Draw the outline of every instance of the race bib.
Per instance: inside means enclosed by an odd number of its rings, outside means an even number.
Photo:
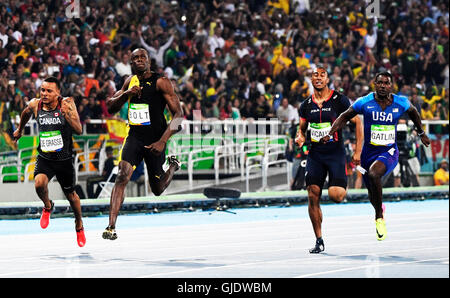
[[[322,137],[327,136],[331,129],[331,122],[325,122],[323,123],[310,123],[311,139],[312,142],[319,142]]]
[[[150,115],[149,108],[148,104],[142,104],[130,103],[129,107],[128,116],[129,124],[132,125],[150,125]]]
[[[377,125],[373,124],[372,126],[371,124],[371,137],[370,142],[372,145],[379,146],[386,146],[394,144],[396,138],[395,125]]]
[[[63,141],[61,133],[59,130],[56,131],[40,132],[40,146],[42,151],[45,152],[55,152],[60,151],[63,147]]]

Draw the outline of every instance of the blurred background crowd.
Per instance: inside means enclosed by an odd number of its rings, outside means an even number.
[[[70,12],[70,1],[56,0],[31,1],[0,0],[0,115],[2,131],[11,135],[18,123],[20,113],[31,98],[38,96],[39,86],[44,78],[51,75],[58,77],[62,82],[62,95],[74,97],[82,123],[88,123],[93,119],[126,118],[127,105],[116,115],[109,114],[104,101],[117,91],[131,72],[129,60],[131,52],[138,47],[146,48],[151,58],[152,69],[170,78],[181,100],[186,119],[246,119],[277,118],[283,121],[298,122],[298,106],[313,92],[310,75],[314,66],[320,63],[328,69],[330,80],[330,87],[345,94],[353,101],[373,90],[374,73],[387,70],[395,77],[395,92],[408,96],[424,119],[448,120],[448,94],[449,78],[448,51],[449,1],[429,0],[374,1],[375,9],[368,11],[366,1],[282,0],[231,0],[127,1],[121,0],[71,1],[80,5]],[[432,134],[448,134],[448,125],[433,126]],[[90,125],[87,133],[104,132],[105,125]]]
[[[367,18],[365,1],[321,1],[299,0],[259,1],[217,0],[143,1],[92,1],[80,0],[79,17],[68,18],[66,13],[69,3],[58,0],[26,1],[2,0],[0,6],[0,101],[6,105],[3,111],[11,120],[2,123],[3,129],[11,132],[22,109],[31,98],[38,96],[38,90],[43,78],[52,74],[63,81],[63,96],[73,96],[76,100],[82,122],[113,117],[126,117],[126,112],[111,116],[106,110],[105,100],[121,87],[125,78],[131,74],[129,59],[131,51],[139,46],[147,49],[151,57],[153,70],[164,74],[172,80],[182,102],[186,119],[194,119],[194,109],[202,112],[195,114],[196,119],[215,118],[219,119],[274,118],[290,121],[298,119],[297,106],[312,93],[312,88],[309,76],[313,67],[319,63],[327,67],[331,81],[329,87],[344,93],[352,100],[373,90],[372,80],[376,72],[387,70],[394,74],[396,92],[409,96],[425,119],[448,119],[448,91],[449,79],[448,56],[448,1],[432,0],[374,1],[380,4],[379,18]]]

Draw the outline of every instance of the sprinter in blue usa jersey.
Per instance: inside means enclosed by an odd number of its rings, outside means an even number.
[[[363,174],[363,178],[368,191],[370,201],[375,210],[376,231],[378,240],[384,240],[386,236],[386,227],[384,217],[384,206],[382,203],[382,187],[381,178],[386,175],[394,169],[398,162],[399,152],[396,142],[396,130],[397,124],[401,116],[406,112],[414,124],[423,144],[429,146],[430,140],[422,128],[422,124],[420,116],[416,108],[412,105],[406,97],[400,96],[392,93],[393,79],[392,75],[388,72],[383,72],[376,75],[375,80],[375,91],[357,100],[343,113],[334,122],[328,135],[323,137],[319,142],[326,143],[331,139],[335,132],[342,128],[347,122],[358,114],[362,114],[364,118],[364,143],[361,155],[361,165]]]

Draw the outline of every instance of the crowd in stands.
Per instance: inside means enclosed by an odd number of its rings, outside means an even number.
[[[38,96],[39,86],[45,77],[52,75],[61,78],[64,96],[74,96],[82,122],[117,117],[126,118],[126,107],[116,115],[109,114],[104,101],[116,92],[131,73],[130,52],[139,46],[145,48],[151,57],[152,69],[170,78],[181,100],[186,119],[218,119],[279,118],[284,121],[298,121],[298,105],[312,93],[310,75],[314,66],[320,63],[326,66],[330,77],[330,87],[347,95],[352,101],[373,90],[374,73],[388,69],[395,77],[395,92],[408,96],[424,118],[448,120],[449,104],[448,100],[449,72],[448,54],[449,24],[448,1],[430,0],[379,1],[380,9],[375,18],[368,16],[365,1],[286,0],[254,1],[223,0],[133,1],[79,0],[79,17],[67,16],[68,2],[60,0],[25,1],[5,0],[0,3],[0,101],[6,103],[5,111],[11,119],[9,127],[2,127],[11,134],[17,122],[19,114],[30,99]]]

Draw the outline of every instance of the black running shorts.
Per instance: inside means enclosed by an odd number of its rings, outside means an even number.
[[[37,158],[34,173],[34,178],[39,174],[45,174],[48,178],[49,182],[55,175],[64,193],[68,194],[72,193],[75,189],[75,171],[72,158],[60,161],[54,160],[50,160],[38,155]]]
[[[144,159],[147,169],[147,171],[149,178],[151,184],[154,180],[159,180],[161,176],[165,173],[163,166],[165,162],[166,155],[165,154],[165,147],[161,154],[157,155],[153,154],[150,150],[144,147],[150,145],[142,141],[137,137],[132,135],[128,135],[125,140],[123,146],[119,155],[119,161],[123,160],[131,164],[134,170]]]
[[[339,186],[345,188],[347,187],[346,162],[345,150],[334,151],[330,153],[315,152],[312,150],[308,153],[305,178],[306,186],[313,185],[318,185],[322,189],[328,173],[328,187],[333,186]]]

